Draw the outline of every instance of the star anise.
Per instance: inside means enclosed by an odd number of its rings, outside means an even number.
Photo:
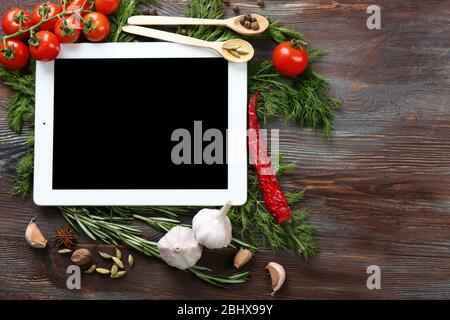
[[[72,229],[66,225],[64,227],[56,229],[56,233],[54,237],[57,241],[57,246],[59,247],[63,246],[67,248],[68,248],[72,247],[76,238],[74,234]]]

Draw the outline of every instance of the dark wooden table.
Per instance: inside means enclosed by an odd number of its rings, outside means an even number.
[[[33,250],[25,243],[23,234],[30,217],[37,215],[44,234],[49,235],[64,222],[53,208],[38,208],[29,198],[25,201],[8,195],[14,176],[11,168],[19,156],[25,152],[24,136],[19,137],[9,131],[6,124],[6,108],[12,92],[0,84],[0,189],[0,258],[2,269],[0,276],[0,299],[31,298],[36,299],[89,298],[235,298],[269,298],[269,280],[263,269],[267,261],[274,260],[284,264],[288,274],[287,284],[276,297],[281,299],[390,298],[450,298],[450,23],[450,0],[415,1],[409,0],[363,2],[354,0],[341,1],[319,0],[301,1],[267,0],[263,13],[304,33],[312,45],[325,49],[329,54],[314,66],[332,81],[332,91],[345,102],[335,121],[336,130],[332,140],[324,141],[312,131],[298,129],[295,125],[273,120],[269,125],[281,128],[281,152],[287,160],[299,162],[295,172],[287,175],[281,183],[287,188],[306,188],[306,198],[302,205],[312,212],[312,221],[317,228],[318,256],[307,263],[297,256],[263,250],[251,263],[252,279],[248,283],[225,290],[215,288],[148,258],[137,255],[136,269],[122,281],[108,281],[98,276],[83,278],[82,290],[69,291],[65,286],[67,261],[55,254],[54,250]],[[382,9],[382,30],[368,30],[366,26],[368,4],[378,4]],[[377,264],[381,269],[381,290],[368,290],[366,286],[366,267]],[[182,15],[184,0],[162,1],[159,14]],[[233,252],[208,253],[208,262],[218,266],[229,265]],[[3,0],[0,4],[0,12],[13,5],[22,5],[29,9],[38,1]],[[254,1],[234,1],[239,3],[243,12],[260,11]],[[269,55],[271,47],[260,49]],[[83,237],[80,243],[93,243]]]

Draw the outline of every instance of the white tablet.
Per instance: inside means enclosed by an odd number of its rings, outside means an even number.
[[[229,200],[235,205],[244,205],[247,195],[247,154],[246,139],[247,67],[245,63],[229,63],[213,51],[169,43],[144,43],[63,44],[60,56],[53,62],[37,63],[36,70],[35,165],[34,178],[34,202],[39,205],[97,205],[102,206],[137,205],[222,205]]]

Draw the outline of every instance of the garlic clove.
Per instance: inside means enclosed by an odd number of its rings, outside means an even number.
[[[234,258],[234,265],[236,269],[238,269],[243,266],[247,263],[252,259],[252,253],[250,250],[241,248],[236,254]]]
[[[35,222],[34,224],[34,219],[32,219],[28,225],[25,232],[25,237],[27,242],[31,247],[36,248],[45,248],[47,243],[47,240],[43,235]]]
[[[192,229],[198,242],[206,247],[210,249],[218,249],[226,247],[231,243],[232,237],[232,227],[230,219],[226,216],[231,206],[231,202],[227,202],[221,210],[213,209],[201,209],[194,217],[192,223]]]
[[[175,226],[160,239],[158,243],[158,248],[160,253],[160,257],[169,265],[182,270],[193,267],[201,257],[203,248],[197,241],[191,228],[180,226]]]
[[[285,281],[286,275],[285,270],[283,266],[275,262],[269,262],[265,269],[269,272],[272,282],[272,288],[273,292],[271,294],[272,296],[281,288]]]

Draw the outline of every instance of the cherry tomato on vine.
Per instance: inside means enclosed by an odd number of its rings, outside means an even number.
[[[40,61],[50,61],[55,59],[59,55],[60,49],[60,43],[56,35],[49,31],[40,31],[30,38],[30,53],[33,58]]]
[[[32,12],[32,17],[34,24],[41,22],[41,20],[51,18],[62,12],[62,10],[60,6],[56,4],[47,1],[37,5]],[[56,18],[49,21],[39,26],[38,30],[46,30],[53,31],[56,22]]]
[[[6,40],[6,48],[2,42],[0,42],[0,62],[6,69],[11,70],[18,70],[22,69],[28,65],[30,59],[30,55],[27,47],[22,41],[15,39]]]
[[[26,11],[22,9],[18,8],[12,8],[3,14],[2,19],[2,28],[7,35],[13,34],[19,31],[21,26],[23,30],[24,29],[28,29],[34,25],[31,15]],[[28,37],[30,33],[25,33],[21,35],[14,38],[23,39]]]
[[[293,40],[294,41],[287,41],[280,44],[276,47],[273,53],[273,60],[276,70],[281,74],[290,77],[294,77],[302,73],[307,68],[308,64],[308,54],[305,48],[301,47],[297,41]]]
[[[110,29],[110,23],[107,17],[101,13],[97,12],[91,12],[84,17],[85,21],[84,29],[83,33],[87,39],[93,42],[98,42],[102,41],[109,35]]]
[[[54,32],[58,39],[62,43],[72,43],[77,41],[80,36],[83,25],[75,15],[65,17],[57,20],[55,24]]]
[[[85,10],[90,10],[93,6],[93,1],[95,0],[72,0],[70,1],[66,1],[66,10],[68,11],[72,11],[80,9]],[[87,13],[88,12],[83,12],[82,11],[81,16],[85,16]],[[61,6],[63,9],[63,5],[64,1],[65,0],[61,1]]]
[[[121,0],[95,0],[95,7],[96,11],[106,15],[109,15],[113,13],[117,10],[121,3]]]

